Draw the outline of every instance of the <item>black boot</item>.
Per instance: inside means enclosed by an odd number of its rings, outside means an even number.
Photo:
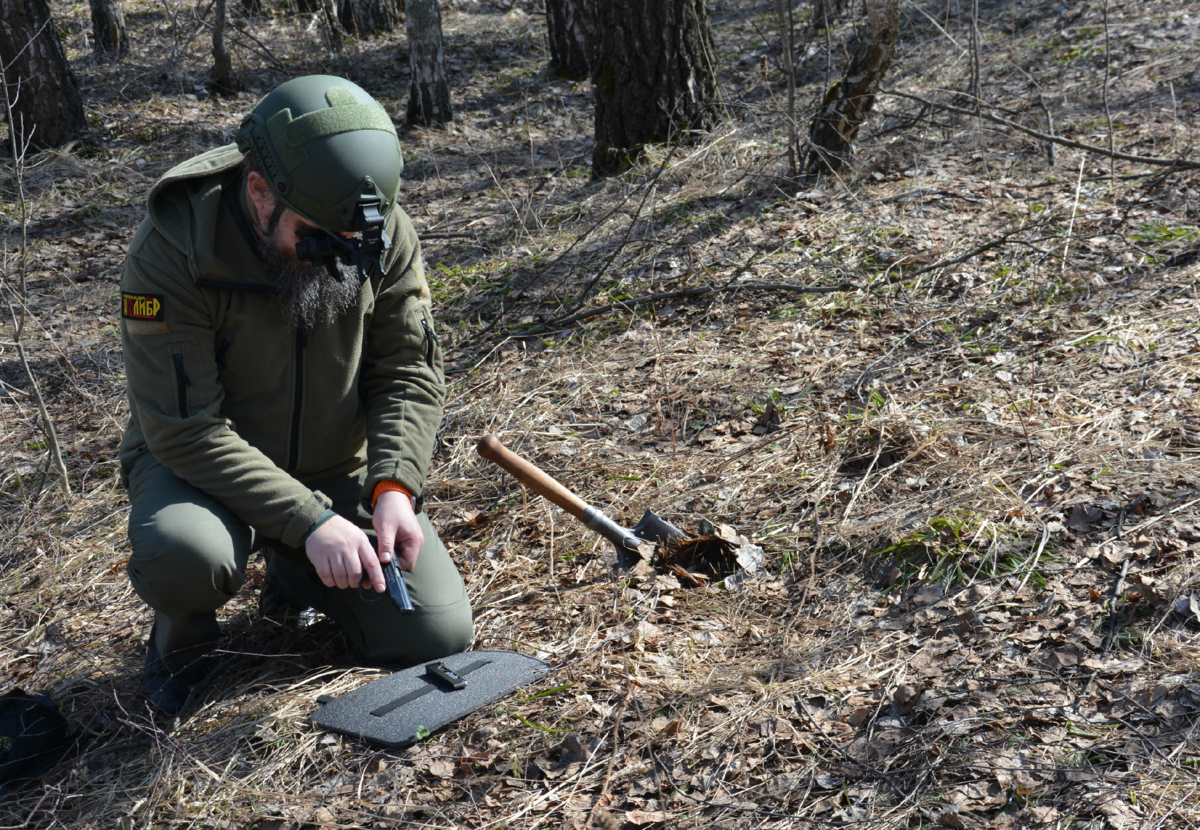
[[[168,719],[173,719],[182,713],[190,702],[195,688],[204,679],[206,672],[205,648],[189,649],[197,655],[186,670],[173,675],[164,664],[156,646],[156,627],[152,627],[148,643],[141,686],[141,690],[157,716]]]
[[[277,556],[285,558],[270,545],[265,545],[261,551],[264,561],[266,574],[260,591],[259,602],[259,616],[264,620],[279,625],[292,632],[297,632],[307,628],[314,624],[319,616],[317,611],[311,607],[295,600],[286,593],[271,575],[271,560]]]
[[[318,613],[312,607],[298,605],[288,598],[268,575],[262,586],[259,599],[259,615],[263,619],[282,626],[295,633],[309,627],[317,621]]]

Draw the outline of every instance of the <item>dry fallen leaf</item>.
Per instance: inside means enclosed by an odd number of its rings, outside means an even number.
[[[640,826],[665,822],[671,817],[671,813],[663,811],[651,811],[633,810],[624,812],[626,819],[631,823]]]

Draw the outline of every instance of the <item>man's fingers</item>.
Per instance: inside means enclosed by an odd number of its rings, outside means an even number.
[[[318,576],[324,585],[331,588],[335,587],[336,583],[327,562],[323,560],[314,563]]]
[[[408,535],[396,539],[399,547],[398,556],[398,566],[405,570],[412,570],[416,564],[419,552],[424,542],[424,537],[420,527],[416,526]]]
[[[360,563],[360,557],[348,556],[345,560],[345,565],[347,576],[347,587],[357,587],[365,577],[364,570]]]
[[[339,589],[346,589],[352,584],[346,572],[345,566],[340,557],[334,557],[330,563],[334,582]]]
[[[366,578],[370,581],[377,593],[382,593],[386,591],[386,584],[380,563],[380,558],[368,544],[359,549],[360,558]]]
[[[378,549],[378,561],[385,563],[390,561],[394,554],[393,549],[397,528],[394,522],[383,519],[377,516],[374,524],[376,529]]]

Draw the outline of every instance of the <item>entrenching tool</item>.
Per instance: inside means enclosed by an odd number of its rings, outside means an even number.
[[[524,485],[566,511],[588,527],[613,543],[616,549],[618,568],[625,568],[636,564],[642,556],[638,547],[645,543],[660,544],[671,538],[683,538],[685,533],[647,509],[638,524],[628,529],[619,525],[597,508],[588,504],[534,464],[506,448],[495,436],[485,435],[476,447],[479,455],[505,469]]]

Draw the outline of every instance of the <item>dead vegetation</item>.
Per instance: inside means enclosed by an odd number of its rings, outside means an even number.
[[[719,2],[713,12],[730,118],[696,148],[653,147],[628,175],[590,182],[589,87],[546,77],[541,18],[533,6],[460,2],[444,15],[458,121],[446,131],[408,131],[405,204],[422,235],[453,377],[442,448],[431,473],[427,506],[463,571],[476,608],[477,646],[524,650],[560,667],[550,678],[406,751],[388,751],[313,730],[308,720],[319,694],[340,694],[372,678],[326,622],[295,635],[272,628],[254,612],[262,566],[226,610],[221,665],[190,716],[170,732],[155,731],[135,690],[149,618],[124,577],[126,505],[113,457],[125,416],[115,298],[121,258],[151,181],[174,162],[228,138],[256,97],[290,72],[346,73],[402,114],[407,85],[402,37],[349,40],[343,58],[330,57],[310,16],[235,19],[229,35],[245,99],[204,95],[207,29],[172,4],[127,6],[132,54],[123,64],[92,64],[83,36],[85,5],[62,18],[91,105],[89,142],[27,160],[31,248],[25,341],[63,445],[75,497],[65,502],[54,485],[36,412],[5,326],[1,344],[0,687],[47,691],[92,738],[85,757],[4,801],[0,826],[266,828],[365,827],[819,827],[1190,827],[1200,818],[1198,492],[1200,345],[1198,174],[1090,155],[991,123],[881,95],[851,177],[784,190],[786,139],[773,3]],[[1195,158],[1200,20],[1184,3],[1110,1],[1106,116],[1104,4],[983,3],[981,95],[989,111],[1041,131],[1106,146],[1156,158]],[[632,524],[646,507],[691,532],[703,521],[730,525],[766,550],[766,572],[731,592],[715,582],[695,588],[665,568],[614,580],[601,542],[475,456],[474,443],[491,432],[619,519]],[[951,104],[970,81],[967,4],[902,5],[901,38],[889,89]],[[798,99],[815,103],[846,60],[847,27],[799,37]],[[14,182],[2,168],[6,281],[15,275]]]

